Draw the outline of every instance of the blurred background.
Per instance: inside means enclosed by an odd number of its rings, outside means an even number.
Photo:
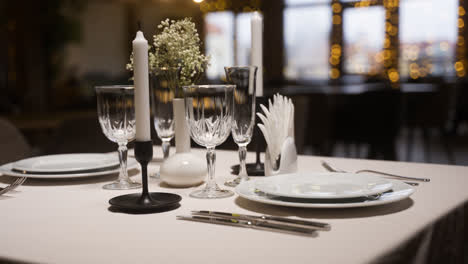
[[[0,120],[2,163],[27,155],[77,152],[114,151],[116,146],[104,137],[97,121],[94,85],[129,83],[130,73],[125,68],[131,52],[131,42],[137,29],[137,21],[141,21],[146,38],[150,41],[160,21],[166,18],[177,19],[192,17],[200,33],[204,50],[212,59],[203,83],[218,83],[224,80],[223,66],[250,64],[250,17],[252,11],[261,11],[264,16],[264,65],[265,95],[271,95],[277,92],[293,98],[296,108],[296,145],[301,154],[468,165],[468,83],[466,78],[468,33],[467,0],[195,0],[24,0],[20,1],[1,1],[0,6]],[[227,142],[225,148],[236,146]]]

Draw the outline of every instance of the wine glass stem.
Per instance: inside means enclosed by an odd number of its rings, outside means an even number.
[[[163,159],[166,160],[169,156],[170,145],[170,141],[162,141],[162,146],[161,144],[163,153]]]
[[[118,180],[120,181],[124,181],[128,180],[127,167],[127,153],[128,151],[126,142],[117,143],[119,144],[118,152],[119,156],[120,167],[120,171]]]
[[[213,147],[208,147],[207,150],[206,159],[207,157],[208,173],[208,179],[206,185],[206,189],[212,189],[216,188],[215,173],[215,167],[216,157],[215,148]]]
[[[240,163],[240,167],[239,176],[242,180],[246,180],[248,177],[246,167],[246,160],[247,150],[246,146],[239,146],[239,151],[238,151]]]

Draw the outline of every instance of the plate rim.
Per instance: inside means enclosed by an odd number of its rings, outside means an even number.
[[[248,189],[248,191],[252,192],[254,182],[259,179],[252,179],[248,181],[242,182],[235,188],[235,192],[241,197],[250,201],[266,204],[289,207],[305,208],[326,209],[350,208],[367,207],[374,206],[383,205],[400,201],[405,199],[409,197],[414,193],[415,189],[409,185],[405,183],[398,180],[389,179],[393,184],[395,191],[395,193],[401,191],[408,191],[404,194],[394,194],[393,199],[379,200],[348,203],[298,203],[294,202],[273,200],[262,197],[257,195],[253,195],[245,194],[242,189]]]
[[[57,159],[65,157],[72,158],[72,156],[83,156],[81,157],[92,156],[96,157],[98,156],[105,157],[109,157],[109,161],[111,156],[109,153],[67,153],[63,154],[44,155],[32,157],[27,158],[12,162],[12,168],[21,171],[25,171],[29,173],[45,173],[49,172],[56,173],[78,173],[81,171],[85,171],[101,169],[105,168],[119,165],[118,159],[112,159],[112,163],[110,162],[106,164],[105,163],[98,165],[86,167],[81,168],[77,167],[66,169],[45,169],[28,167],[20,164],[20,163],[31,161],[56,157]]]
[[[49,174],[35,174],[29,173],[25,174],[17,172],[12,171],[12,166],[13,162],[0,166],[0,174],[5,176],[22,177],[38,179],[56,179],[77,178],[81,178],[101,176],[120,172],[120,166],[114,169],[101,171],[83,173],[79,173]],[[127,165],[127,170],[135,169],[139,166],[137,161],[132,158],[128,158]]]
[[[257,182],[274,181],[283,180],[287,177],[294,177],[294,176],[307,178],[316,175],[324,176],[326,177],[330,176],[348,174],[344,177],[368,177],[378,179],[387,183],[382,188],[374,190],[367,190],[363,189],[361,193],[338,194],[328,195],[316,195],[298,194],[290,193],[286,194],[282,192],[277,192],[268,190],[257,185],[256,188],[267,194],[273,195],[293,198],[308,199],[334,199],[353,198],[371,195],[374,195],[385,192],[391,189],[393,185],[391,181],[380,176],[368,174],[345,173],[337,172],[296,172],[298,173],[293,173],[277,175],[255,180]]]

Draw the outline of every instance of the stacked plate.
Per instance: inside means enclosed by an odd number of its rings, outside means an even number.
[[[26,159],[4,165],[0,167],[0,173],[10,176],[37,178],[66,178],[87,177],[105,175],[119,172],[120,168],[118,158],[116,154],[102,154],[80,153],[78,154],[67,154],[40,156]],[[128,159],[128,169],[138,166],[136,160],[132,159]]]
[[[361,207],[379,205],[399,201],[408,197],[415,191],[412,187],[400,181],[387,179],[381,177],[368,174],[338,173],[304,173],[287,174],[261,178],[243,182],[236,187],[236,191],[241,197],[258,202],[276,205],[309,208],[338,208]]]

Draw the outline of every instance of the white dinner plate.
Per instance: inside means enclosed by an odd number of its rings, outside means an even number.
[[[46,174],[22,173],[13,170],[13,163],[9,163],[0,167],[0,173],[8,176],[23,177],[43,179],[54,179],[73,178],[90,177],[107,175],[120,172],[120,166],[111,169],[94,171],[90,172],[80,173]],[[138,163],[134,158],[129,158],[127,162],[127,170],[133,169],[138,167]]]
[[[367,174],[341,173],[327,172],[323,173],[305,172],[299,172],[301,173],[287,174],[268,177],[256,180],[255,188],[263,192],[272,195],[295,198],[322,199],[338,199],[359,197],[373,195],[385,192],[392,188],[392,184],[389,180],[378,176]]]
[[[12,168],[13,170],[22,171],[30,173],[77,173],[90,172],[94,170],[102,170],[108,168],[119,166],[119,161],[117,155],[93,153],[79,153],[77,154],[64,154],[40,156],[24,159],[13,163]]]
[[[397,180],[389,180],[393,185],[392,190],[384,193],[379,198],[374,200],[370,199],[361,199],[357,198],[345,199],[311,199],[293,198],[273,196],[260,192],[255,188],[257,179],[251,179],[251,180],[243,182],[236,187],[236,192],[239,196],[249,200],[261,203],[283,206],[307,208],[343,208],[364,207],[380,205],[396,202],[409,197],[415,190],[409,185]]]

